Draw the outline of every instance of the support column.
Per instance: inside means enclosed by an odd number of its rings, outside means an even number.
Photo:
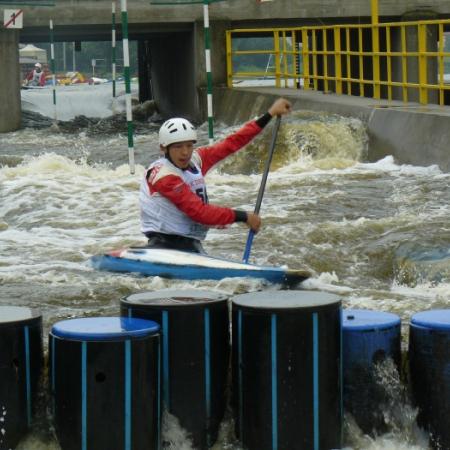
[[[196,121],[196,117],[198,97],[196,90],[195,67],[196,61],[192,31],[167,34],[156,35],[148,42],[152,61],[151,68],[151,75],[153,96],[159,111],[165,119],[176,116],[185,118]]]
[[[151,71],[151,57],[149,41],[147,40],[138,40],[138,56],[139,88],[139,102],[143,103],[144,101],[153,99],[153,95],[152,91],[150,71]]]
[[[438,78],[438,71],[437,58],[424,58],[426,61],[426,68],[421,77],[419,66],[419,61],[420,57],[413,56],[407,58],[406,68],[407,72],[407,80],[402,80],[411,83],[419,83],[422,77],[426,75],[426,84],[437,84]],[[406,51],[411,52],[415,52],[420,51],[419,46],[419,30],[417,26],[408,26],[405,31],[406,37]],[[432,11],[417,10],[405,13],[402,17],[401,21],[406,22],[437,19],[438,15]],[[434,52],[438,51],[438,26],[426,26],[426,45],[424,50]],[[392,61],[393,80],[401,81],[403,75],[402,62],[402,58],[396,57]],[[401,31],[396,29],[391,37],[392,41],[393,51],[401,51]],[[420,90],[416,88],[407,88],[407,98],[408,102],[420,102]],[[428,90],[428,103],[438,103],[439,94],[437,90]],[[402,88],[393,88],[393,99],[404,100]]]
[[[0,70],[0,116],[2,119],[0,122],[0,132],[5,132],[14,131],[20,128],[21,122],[21,108],[20,85],[19,46],[19,30],[0,29],[0,60],[5,70]]]

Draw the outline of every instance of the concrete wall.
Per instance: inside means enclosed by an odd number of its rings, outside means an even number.
[[[405,105],[399,102],[378,101],[357,97],[343,96],[291,89],[261,88],[230,89],[226,88],[215,88],[214,95],[215,119],[231,125],[245,121],[260,115],[269,107],[276,98],[283,96],[292,102],[294,109],[321,111],[359,118],[366,123],[369,139],[368,161],[374,161],[392,154],[398,163],[425,166],[436,164],[445,172],[450,172],[450,107],[441,107],[433,105],[426,107],[415,104]]]
[[[20,126],[21,122],[20,78],[20,72],[18,46],[19,32],[15,30],[0,29],[0,60],[2,64],[2,70],[0,70],[0,132],[5,132],[17,130]]]
[[[389,154],[393,155],[397,161],[402,163],[423,166],[428,166],[436,163],[444,172],[450,172],[450,108],[446,106],[446,111],[441,112],[431,109],[418,109],[399,108],[375,109],[368,122],[368,131],[371,138],[369,152],[371,160],[377,160]]]

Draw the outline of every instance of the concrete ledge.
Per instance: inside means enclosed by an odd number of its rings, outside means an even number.
[[[291,89],[257,87],[232,89],[216,87],[213,94],[215,115],[216,119],[230,125],[242,122],[258,116],[266,110],[276,98],[282,96],[289,99],[293,104],[294,109],[320,111],[358,118],[366,123],[369,140],[368,158],[371,162],[392,154],[398,163],[425,166],[436,164],[442,171],[450,172],[450,107],[432,105],[424,106],[417,104],[357,97]]]
[[[419,108],[410,110],[404,109],[375,109],[368,123],[368,128],[372,144],[370,149],[371,157],[377,159],[391,153],[396,160],[402,163],[425,166],[436,164],[445,172],[450,172],[450,108],[446,107],[440,114],[434,111],[423,111]]]

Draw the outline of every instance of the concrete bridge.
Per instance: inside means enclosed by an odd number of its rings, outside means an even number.
[[[150,97],[150,79],[153,95],[163,115],[180,114],[197,120],[206,116],[199,92],[206,84],[203,30],[203,8],[202,4],[182,5],[152,5],[149,0],[133,0],[128,2],[129,38],[138,41],[139,73],[141,101]],[[24,7],[24,28],[20,31],[0,29],[0,59],[8,70],[0,70],[0,133],[16,129],[20,126],[20,103],[18,49],[18,42],[39,42],[48,41],[48,25],[51,18],[55,28],[55,41],[76,42],[95,40],[111,40],[111,1],[57,0],[55,7]],[[368,23],[371,19],[371,0],[276,0],[260,3],[255,0],[229,0],[210,4],[210,18],[213,84],[219,86],[226,83],[226,62],[224,30],[232,28],[275,27],[346,23]],[[412,20],[450,17],[450,2],[446,0],[379,0],[379,16],[382,21]],[[120,40],[120,22],[117,28]]]

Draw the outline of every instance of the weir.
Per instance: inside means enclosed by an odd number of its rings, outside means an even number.
[[[308,110],[359,118],[365,123],[369,137],[368,160],[373,162],[391,154],[400,164],[409,164],[421,166],[438,165],[440,169],[446,172],[450,172],[450,161],[448,155],[448,143],[450,139],[450,130],[448,126],[450,115],[450,107],[433,105],[424,106],[417,103],[404,103],[399,101],[377,100],[363,97],[336,95],[302,90],[270,87],[224,88],[214,89],[215,109],[217,119],[227,124],[241,123],[257,115],[259,111],[269,107],[276,98],[283,96],[292,102],[294,110]]]

